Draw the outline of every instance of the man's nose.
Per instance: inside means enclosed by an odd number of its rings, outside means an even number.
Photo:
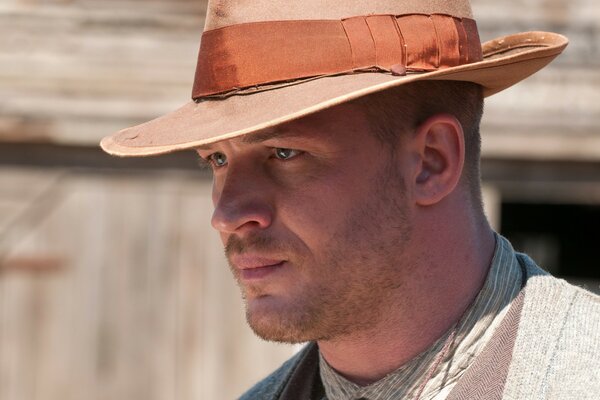
[[[273,217],[273,205],[269,198],[268,190],[264,187],[264,183],[261,184],[258,179],[254,179],[247,174],[240,174],[238,175],[228,174],[225,181],[221,186],[214,186],[213,193],[214,210],[211,222],[212,226],[221,233],[235,233],[242,234],[243,231],[255,229],[265,229],[271,225]]]

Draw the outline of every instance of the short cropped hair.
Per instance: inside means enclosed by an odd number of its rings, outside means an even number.
[[[480,170],[480,159],[481,147],[480,124],[483,111],[483,91],[481,86],[475,83],[459,81],[437,81],[430,80],[414,82],[354,100],[355,104],[361,105],[365,111],[376,137],[386,146],[395,147],[401,135],[415,132],[417,128],[431,116],[442,113],[454,115],[463,127],[465,143],[465,161],[463,175],[465,182],[469,187],[476,204],[481,205]]]

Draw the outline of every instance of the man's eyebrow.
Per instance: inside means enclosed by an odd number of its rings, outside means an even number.
[[[207,151],[213,148],[212,144],[203,144],[205,145],[200,145],[195,147],[196,150],[205,150]]]
[[[297,137],[302,135],[296,130],[269,129],[265,129],[265,130],[250,134],[244,136],[240,138],[241,142],[249,144],[260,143],[272,139],[278,138],[282,138]]]
[[[284,138],[297,137],[301,136],[301,133],[295,130],[269,129],[265,129],[265,130],[245,135],[240,137],[239,141],[246,144],[251,144],[260,143],[271,139],[278,138]],[[213,144],[204,144],[196,147],[196,149],[201,150],[205,150],[207,151],[213,149]]]
[[[238,138],[239,141],[246,144],[251,144],[260,143],[271,139],[278,138],[289,138],[298,137],[302,136],[301,132],[294,130],[271,129],[267,129],[257,132],[245,135]],[[196,150],[201,150],[208,151],[213,149],[213,142],[208,144],[200,145],[195,147]]]

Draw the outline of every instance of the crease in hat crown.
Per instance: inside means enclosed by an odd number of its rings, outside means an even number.
[[[561,53],[568,42],[566,38],[555,33],[539,32],[521,33],[500,38],[481,45],[474,22],[466,28],[457,28],[456,38],[448,38],[446,32],[452,32],[452,21],[473,20],[469,1],[397,0],[353,1],[345,2],[312,0],[285,3],[261,0],[222,1],[212,0],[208,5],[203,37],[208,45],[209,35],[213,35],[212,54],[200,51],[194,91],[197,102],[191,101],[179,109],[148,122],[118,132],[103,139],[100,146],[109,153],[120,156],[147,156],[188,149],[254,132],[292,120],[356,98],[418,80],[437,79],[472,81],[483,86],[485,96],[505,89],[541,69]],[[289,32],[312,33],[320,29],[319,21],[342,21],[341,27],[327,23],[330,38],[338,40],[339,32],[346,34],[354,62],[361,57],[371,40],[376,52],[389,51],[391,39],[387,35],[393,28],[386,19],[377,16],[398,16],[398,22],[411,15],[429,15],[434,24],[422,35],[414,35],[413,28],[424,26],[421,18],[408,18],[398,35],[406,48],[422,46],[411,42],[411,36],[428,36],[437,41],[438,65],[442,57],[442,46],[461,46],[461,54],[444,60],[450,65],[439,65],[421,71],[418,64],[406,75],[390,73],[389,63],[384,67],[343,70],[303,77],[313,69],[295,71],[296,65],[274,64],[269,72],[269,55],[286,61],[286,53],[277,54],[281,46],[261,48],[258,43],[271,40],[270,32],[284,33],[282,40],[304,42],[304,38],[284,35]],[[213,84],[224,85],[227,78],[248,76],[254,79],[232,80],[230,86],[225,85],[227,96],[196,96],[196,82],[212,80]],[[468,59],[464,46],[473,46],[475,37],[477,44],[478,59]],[[338,56],[325,60],[325,72],[329,71],[330,63],[338,63]],[[250,54],[247,58],[238,58],[239,48]],[[284,31],[268,30],[289,22]],[[312,60],[318,73],[322,67],[317,60]],[[404,53],[402,62],[407,63],[412,55]],[[311,54],[307,53],[296,62],[300,64]],[[290,47],[297,51],[310,51],[303,47]],[[245,42],[253,31],[255,41]],[[450,21],[430,16],[450,16]],[[335,42],[341,55],[344,45]],[[291,67],[293,74],[278,69]],[[244,37],[235,41],[235,32]],[[257,69],[262,80],[254,78]],[[425,39],[424,47],[432,45]],[[248,30],[249,26],[260,29]],[[295,32],[290,27],[299,27]],[[250,87],[236,87],[245,84]]]

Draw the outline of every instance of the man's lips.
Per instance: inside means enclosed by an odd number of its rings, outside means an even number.
[[[285,264],[286,260],[273,258],[269,258],[255,255],[233,255],[230,260],[233,266],[240,271],[240,277],[245,280],[264,278],[277,270]]]

